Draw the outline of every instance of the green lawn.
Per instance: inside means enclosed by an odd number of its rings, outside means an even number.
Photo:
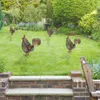
[[[3,28],[0,32],[0,61],[4,61],[3,62],[6,66],[5,72],[6,71],[10,72],[9,71],[13,73],[13,75],[65,75],[69,74],[71,70],[81,70],[80,58],[81,56],[85,56],[86,59],[90,61],[90,60],[95,59],[99,59],[100,57],[100,48],[98,45],[98,43],[92,40],[82,36],[78,36],[79,37],[77,38],[81,38],[81,44],[77,45],[75,49],[71,52],[73,53],[68,53],[68,50],[67,50],[65,45],[66,37],[65,35],[58,35],[54,34],[49,38],[46,31],[33,32],[31,31],[24,31],[20,30],[16,31],[12,38],[12,42],[10,39],[9,27],[3,27]],[[39,37],[41,40],[42,41],[40,46],[36,46],[33,52],[31,52],[29,57],[26,57],[21,47],[22,39],[23,35],[27,35],[26,36],[31,43],[32,39],[32,38]],[[72,40],[77,37],[77,36],[72,36],[71,38]]]

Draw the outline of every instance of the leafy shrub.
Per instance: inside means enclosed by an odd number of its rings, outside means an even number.
[[[1,11],[1,7],[0,7],[0,30],[2,27],[3,26],[3,18],[4,18],[4,14],[2,13],[2,11]],[[1,5],[0,5],[1,6]]]
[[[0,62],[0,73],[5,71],[5,64],[2,62]]]
[[[63,34],[67,35],[70,31],[69,29],[64,27],[59,27],[61,28],[58,28],[56,33],[59,34]]]
[[[93,60],[92,61],[91,63],[90,63],[93,76],[94,79],[100,79],[100,60],[97,61],[99,62],[97,62]]]
[[[31,23],[20,22],[17,26],[19,29],[24,30],[37,31],[45,29],[44,28],[44,26],[42,22],[33,23],[35,22]]]
[[[3,12],[5,15],[5,19],[8,19],[7,23],[8,25],[12,23],[15,24],[17,24],[18,23],[20,19],[20,15],[19,10],[20,12],[19,8],[14,7],[10,7],[10,9],[6,11],[7,10],[3,10]]]
[[[24,27],[25,25],[25,23],[23,22],[21,22],[16,26],[20,27]]]
[[[47,17],[45,16],[46,10],[46,5],[45,4],[41,4],[38,6],[36,7],[32,5],[34,4],[30,4],[25,8],[24,13],[24,18],[23,16],[24,21],[29,22],[37,22],[41,20],[41,19]]]
[[[92,34],[92,38],[95,40],[100,40],[100,31],[97,31]]]
[[[18,29],[24,30],[27,30],[25,26],[27,24],[25,22],[21,22],[17,25]]]
[[[44,30],[44,24],[42,22],[38,22],[35,28],[37,29],[35,30]]]
[[[53,10],[53,14],[55,18],[62,22],[62,24],[65,23],[67,24],[68,22],[72,22],[76,24],[77,24],[81,17],[88,13],[89,13],[95,9],[97,5],[98,5],[96,1],[100,1],[98,0],[91,0],[91,3],[90,0],[84,0],[84,2],[81,0],[51,0],[52,2]]]
[[[8,25],[12,23],[12,15],[5,11],[3,11],[4,14],[4,23],[5,25],[7,24]],[[7,23],[5,21],[7,20]],[[6,24],[5,24],[6,23]]]
[[[85,35],[90,35],[98,29],[98,24],[97,17],[97,13],[95,11],[94,13],[88,14],[87,14],[80,19],[82,20],[80,20],[78,25],[79,29],[81,32],[82,33],[87,34]]]

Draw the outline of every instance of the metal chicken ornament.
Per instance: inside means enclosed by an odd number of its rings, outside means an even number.
[[[74,43],[70,40],[69,36],[67,36],[66,41],[66,46],[69,51],[68,50],[69,54],[72,50],[73,49],[75,48],[76,44],[80,44],[81,42],[82,41],[78,38],[74,39]]]
[[[41,44],[41,40],[38,38],[33,38],[32,40],[32,44],[30,44],[30,43],[26,37],[25,38],[25,34],[22,39],[22,50],[27,54],[28,54],[34,50],[34,46],[36,45],[40,45]]]

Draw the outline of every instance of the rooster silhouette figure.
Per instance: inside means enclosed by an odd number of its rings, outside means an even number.
[[[32,44],[30,44],[30,43],[25,36],[25,34],[22,39],[22,50],[28,55],[30,55],[28,54],[34,50],[34,46],[36,45],[40,45],[41,44],[41,40],[38,38],[33,38],[32,40]]]
[[[75,48],[76,44],[80,44],[81,42],[82,41],[78,38],[74,39],[74,43],[70,40],[69,35],[68,35],[66,39],[66,46],[69,51],[68,50],[69,54],[72,50],[73,49]]]

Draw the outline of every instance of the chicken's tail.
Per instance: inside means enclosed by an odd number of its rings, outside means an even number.
[[[41,40],[38,38],[34,38],[32,39],[32,43],[33,47],[35,45],[40,45],[41,44]]]

